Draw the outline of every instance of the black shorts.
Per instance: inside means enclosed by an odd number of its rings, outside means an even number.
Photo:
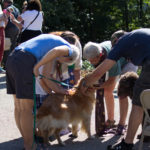
[[[36,58],[30,53],[23,50],[19,50],[17,51],[13,51],[8,57],[6,65],[6,77],[7,93],[10,94],[16,94],[16,97],[22,99],[33,99],[33,68],[36,63]]]
[[[21,37],[19,42],[22,43],[35,37],[43,33],[39,30],[26,30],[22,32]]]
[[[150,89],[150,60],[148,60],[144,62],[142,66],[142,70],[138,80],[136,81],[133,91],[133,99],[132,103],[135,105],[141,106],[140,95],[142,91],[146,89]]]

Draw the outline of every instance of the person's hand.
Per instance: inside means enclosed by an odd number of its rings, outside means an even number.
[[[36,78],[37,77],[38,77],[40,73],[39,72],[39,67],[36,66],[38,65],[35,65],[33,71],[33,72]]]
[[[5,13],[5,16],[9,17],[11,13],[10,12],[8,9],[4,9],[3,12],[4,15]]]
[[[14,21],[16,20],[13,14],[11,12],[10,14],[10,18],[13,22]]]
[[[76,89],[74,88],[68,90],[69,95],[74,95],[76,91]]]

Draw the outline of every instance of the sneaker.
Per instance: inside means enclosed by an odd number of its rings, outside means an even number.
[[[70,133],[71,131],[67,128],[65,129],[60,132],[60,136],[66,135]]]
[[[0,69],[0,74],[5,74],[6,72],[1,66]]]
[[[103,130],[103,134],[115,134],[116,132],[116,128],[106,128]]]
[[[133,148],[133,144],[129,144],[125,143],[124,138],[121,142],[115,145],[108,145],[107,150],[132,150]]]
[[[116,132],[116,128],[115,121],[107,120],[105,124],[105,127],[103,131],[103,134],[115,134]]]
[[[124,135],[127,129],[127,125],[118,125],[116,132],[116,135]]]

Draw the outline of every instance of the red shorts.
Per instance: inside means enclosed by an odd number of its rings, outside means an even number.
[[[2,61],[4,50],[4,39],[5,35],[4,32],[4,27],[0,27],[0,63]]]

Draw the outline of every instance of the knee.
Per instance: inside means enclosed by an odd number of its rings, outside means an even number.
[[[32,113],[33,109],[33,107],[29,107],[21,106],[17,107],[19,106],[16,106],[15,109],[16,112],[23,113]]]

